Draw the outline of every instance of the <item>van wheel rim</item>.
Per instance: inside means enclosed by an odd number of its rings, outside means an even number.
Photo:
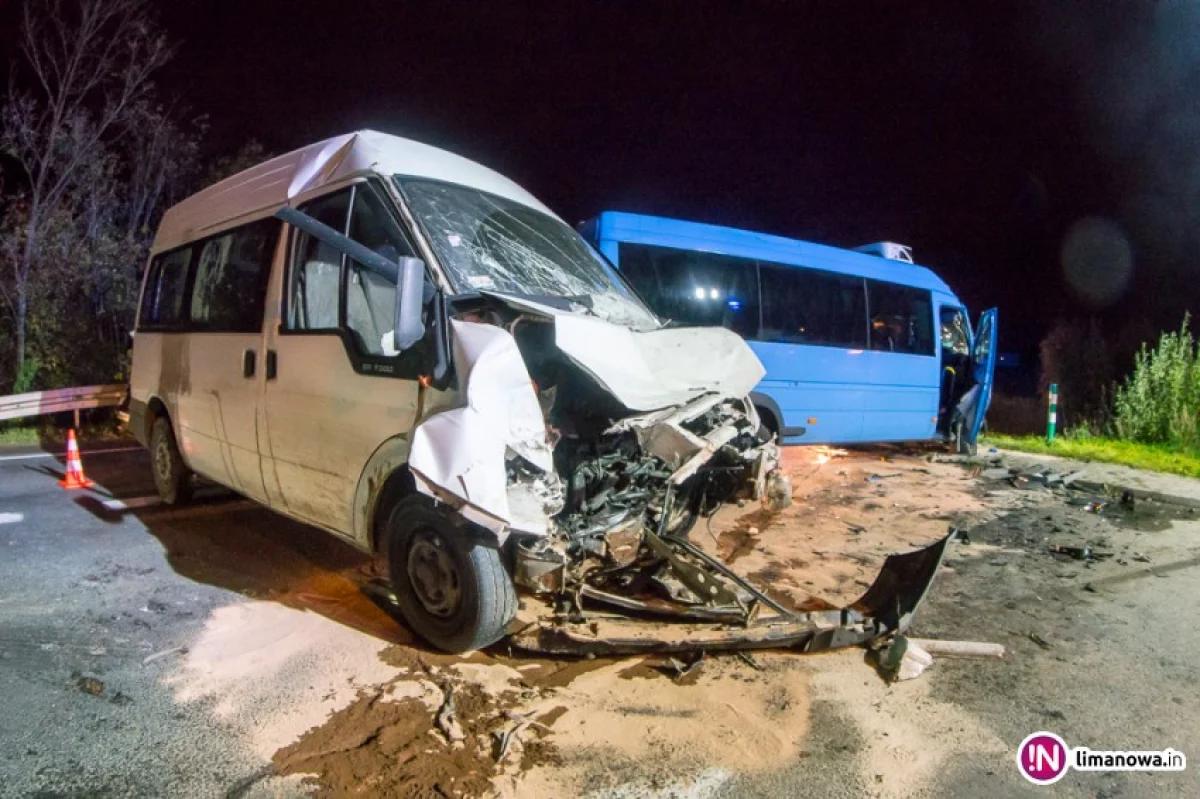
[[[154,453],[154,461],[156,473],[160,479],[165,484],[170,478],[170,472],[171,468],[169,447],[166,441],[160,439]]]
[[[461,591],[458,571],[443,539],[435,533],[423,530],[416,532],[408,553],[407,570],[409,579],[417,598],[428,613],[441,618],[449,617],[456,612],[461,601]]]

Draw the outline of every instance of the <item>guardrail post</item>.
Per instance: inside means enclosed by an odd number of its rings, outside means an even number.
[[[1058,383],[1052,383],[1049,387],[1049,406],[1047,424],[1047,432],[1046,437],[1047,443],[1052,443],[1055,439],[1057,419],[1058,387]]]

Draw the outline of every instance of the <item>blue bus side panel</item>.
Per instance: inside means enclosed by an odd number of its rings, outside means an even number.
[[[785,443],[827,443],[861,441],[863,422],[863,410],[866,400],[864,353],[855,356],[842,349],[751,341],[750,345],[768,373],[755,390],[770,396],[784,413],[779,428],[806,428],[803,437],[784,437]]]
[[[879,352],[866,352],[865,357],[867,373],[862,441],[899,441],[929,439],[935,436],[939,395],[940,375],[939,358]]]
[[[784,436],[784,442],[820,444],[920,440],[933,438],[936,428],[939,371],[937,358],[855,350],[750,341],[751,348],[761,360],[768,374],[754,390],[770,396],[784,413],[780,428],[806,428],[803,436]]]

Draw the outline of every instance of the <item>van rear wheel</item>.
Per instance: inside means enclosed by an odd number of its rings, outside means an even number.
[[[389,581],[400,601],[400,610],[410,627],[433,646],[454,653],[482,648],[502,638],[516,612],[517,602],[514,586],[498,549],[477,535],[464,523],[429,505],[422,497],[410,497],[398,503],[389,516],[386,528]]]
[[[160,416],[154,421],[150,441],[150,450],[154,483],[158,494],[164,503],[170,505],[187,503],[192,497],[193,474],[183,461],[169,419]]]

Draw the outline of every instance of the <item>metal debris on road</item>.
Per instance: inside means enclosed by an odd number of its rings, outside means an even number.
[[[915,644],[925,651],[932,655],[940,655],[952,657],[977,658],[1003,658],[1006,651],[1003,645],[994,643],[980,642],[909,638],[910,644]]]
[[[452,745],[460,744],[466,737],[461,725],[456,719],[453,694],[453,685],[447,681],[442,687],[445,698],[436,716],[435,721],[437,727]]]
[[[1030,632],[1028,635],[1029,639],[1044,649],[1048,649],[1052,647],[1052,644],[1035,632]]]
[[[152,654],[143,659],[143,665],[147,665],[157,660],[176,653],[185,654],[189,651],[187,646],[178,646],[172,648],[160,651]]]
[[[545,732],[550,732],[550,728],[545,725],[533,720],[531,712],[523,714],[510,711],[506,711],[505,716],[516,723],[504,730],[496,731],[492,734],[496,739],[496,762],[503,762],[511,752],[515,751],[513,747],[521,744],[520,736],[530,727],[536,727]]]
[[[693,609],[737,616],[707,623],[658,622],[597,616],[576,605],[565,612],[534,616],[511,634],[511,642],[519,648],[553,654],[606,656],[655,652],[674,653],[727,651],[739,649],[788,648],[811,652],[863,644],[906,630],[936,574],[954,533],[928,546],[904,554],[888,556],[879,574],[861,598],[847,607],[820,611],[792,611],[686,540],[645,533],[650,559],[640,558],[632,577],[640,573],[650,587],[654,574],[673,574]],[[590,592],[581,595],[604,602],[604,595]]]
[[[1104,560],[1112,557],[1114,553],[1098,552],[1086,546],[1080,547],[1054,544],[1048,547],[1048,552],[1057,555],[1064,555],[1076,560],[1087,561],[1093,561]]]

